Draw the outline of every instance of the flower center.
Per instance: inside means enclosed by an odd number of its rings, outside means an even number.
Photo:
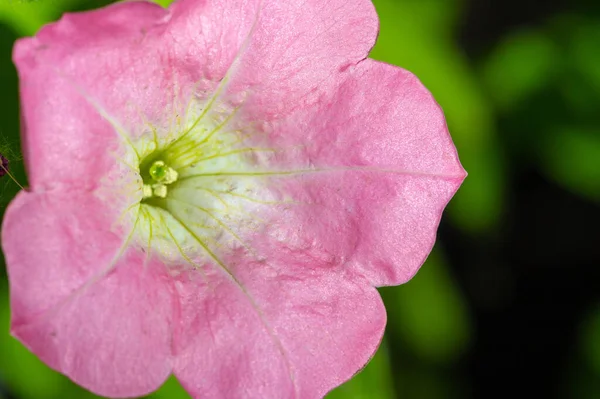
[[[138,168],[142,195],[139,208],[132,208],[135,212],[135,241],[148,256],[159,256],[165,264],[198,268],[208,260],[219,263],[221,255],[236,248],[249,249],[243,238],[243,232],[256,229],[260,219],[255,213],[270,200],[261,180],[260,166],[262,157],[272,153],[272,149],[253,146],[251,138],[253,131],[245,126],[241,128],[235,120],[235,109],[191,101],[184,112],[173,118],[176,122],[163,129],[150,126],[150,134],[142,136],[136,144],[136,152],[139,160]]]
[[[162,198],[167,198],[168,188],[167,186],[177,181],[179,175],[177,171],[161,160],[155,160],[148,169],[148,175],[142,178],[144,182],[143,187],[143,198],[146,199],[155,197]]]

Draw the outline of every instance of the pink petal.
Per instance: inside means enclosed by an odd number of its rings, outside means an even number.
[[[172,82],[171,70],[159,62],[163,46],[157,45],[160,23],[168,17],[167,12],[156,4],[139,2],[124,2],[90,12],[66,14],[56,23],[45,26],[34,38],[20,39],[15,45],[13,57],[19,73],[23,118],[23,141],[30,185],[34,188],[48,188],[63,184],[89,188],[114,167],[114,158],[110,153],[119,149],[114,124],[132,136],[141,132],[136,130],[144,127],[141,115],[152,121],[158,119],[172,102],[171,86],[166,87],[165,80]]]
[[[157,389],[170,373],[170,317],[173,307],[168,286],[156,272],[158,265],[142,268],[143,257],[132,252],[111,264],[124,240],[123,235],[111,232],[109,223],[117,218],[109,217],[119,211],[96,199],[93,195],[70,192],[66,195],[54,192],[37,194],[21,193],[8,209],[4,223],[2,239],[11,289],[12,333],[49,365],[95,393],[108,396],[139,396]]]
[[[432,248],[440,218],[444,208],[465,177],[446,127],[442,111],[430,94],[412,74],[399,68],[367,59],[355,67],[335,95],[319,104],[318,109],[299,113],[275,125],[270,145],[282,149],[273,165],[283,170],[306,170],[314,172],[280,178],[279,189],[304,206],[292,208],[283,213],[273,212],[269,234],[274,237],[286,237],[292,252],[301,247],[322,257],[328,254],[339,262],[349,262],[375,286],[404,283],[414,275]]]
[[[115,220],[119,217],[120,208],[112,209],[91,195],[79,192],[71,192],[66,195],[59,192],[37,194],[25,192],[21,192],[7,209],[2,228],[2,242],[10,278],[13,313],[13,323],[20,324],[25,323],[58,304],[94,277],[101,275],[103,270],[118,253],[119,248],[125,239],[117,232],[110,231],[109,220],[111,214]]]
[[[314,103],[337,87],[340,82],[340,73],[366,57],[374,44],[378,33],[379,23],[375,8],[370,0],[323,0],[291,1],[267,0],[262,3],[259,17],[247,49],[241,57],[239,66],[232,77],[236,87],[249,87],[245,112],[261,120],[278,117],[291,111]]]
[[[223,78],[247,39],[258,16],[261,0],[209,0],[205,1],[191,0],[180,0],[173,3],[170,8],[172,18],[169,24],[167,34],[167,40],[175,61],[181,70],[185,70],[194,75],[195,80],[206,80],[217,82]]]
[[[254,120],[275,117],[314,102],[323,94],[335,88],[339,83],[338,78],[339,72],[365,58],[374,44],[378,31],[378,19],[371,0],[332,0],[325,2],[320,0],[296,1],[262,0],[216,0],[203,2],[191,0],[184,0],[174,4],[172,8],[174,16],[170,29],[176,39],[174,43],[178,59],[187,59],[190,68],[195,67],[203,72],[204,78],[215,80],[222,78],[233,61],[226,81],[230,93],[245,92],[245,110]]]
[[[180,319],[181,323],[174,338],[176,361],[173,372],[194,398],[321,398],[330,390],[348,379],[367,363],[379,344],[385,327],[385,310],[377,291],[362,280],[333,271],[300,275],[305,266],[301,264],[294,265],[294,258],[288,258],[286,264],[280,265],[269,262],[248,262],[240,268],[235,280],[222,270],[217,270],[204,278],[211,283],[199,283],[200,277],[182,277],[177,284],[182,298]],[[273,270],[279,270],[281,274],[274,274]]]

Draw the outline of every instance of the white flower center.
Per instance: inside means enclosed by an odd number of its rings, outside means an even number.
[[[243,231],[257,228],[260,223],[256,214],[270,199],[259,166],[272,149],[255,147],[248,143],[252,132],[247,128],[241,128],[235,124],[235,110],[216,109],[196,102],[189,107],[183,118],[177,118],[176,126],[163,131],[153,127],[151,133],[144,135],[134,147],[138,149],[141,201],[136,209],[134,239],[136,244],[150,256],[157,255],[167,264],[187,264],[199,268],[208,260],[219,262],[219,254],[240,247],[248,249],[242,236]]]

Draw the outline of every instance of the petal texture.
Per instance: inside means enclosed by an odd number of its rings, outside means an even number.
[[[116,256],[124,240],[124,233],[110,229],[110,214],[116,220],[119,214],[119,209],[112,209],[88,194],[74,192],[64,196],[57,192],[36,194],[21,192],[8,208],[3,222],[2,237],[2,245],[6,258],[11,286],[11,297],[13,313],[13,324],[23,324],[63,301],[93,278],[100,276]]]
[[[236,57],[247,44],[259,15],[261,0],[180,0],[171,5],[172,18],[167,29],[167,45],[171,50],[174,60],[181,69],[189,71],[197,81],[219,82],[225,75]]]
[[[169,286],[156,271],[160,264],[142,268],[142,256],[131,251],[113,263],[124,240],[123,235],[110,230],[112,209],[88,194],[71,193],[64,195],[55,192],[38,194],[21,193],[9,208],[4,222],[2,241],[8,267],[12,314],[11,332],[50,366],[62,372],[78,383],[98,394],[110,396],[136,396],[143,395],[158,388],[170,373],[170,318],[173,308]]]
[[[300,2],[271,0],[264,0],[261,4],[260,13],[247,47],[240,56],[239,65],[233,65],[232,87],[247,88],[246,111],[256,119],[264,120],[281,117],[296,109],[309,106],[337,87],[341,79],[341,72],[366,57],[373,46],[378,32],[378,18],[371,0],[309,0]]]
[[[180,328],[175,336],[176,360],[174,373],[194,398],[212,397],[225,398],[320,398],[333,388],[348,379],[370,359],[380,342],[385,325],[385,310],[378,293],[364,281],[344,277],[338,272],[323,273],[305,268],[303,264],[293,265],[293,258],[287,258],[287,264],[277,265],[272,262],[251,262],[239,269],[235,279],[221,270],[207,277],[209,283],[198,288],[198,281],[181,279],[178,284],[182,299]]]
[[[423,262],[433,245],[438,224],[444,207],[458,188],[465,176],[445,124],[443,113],[430,94],[412,74],[399,68],[368,59],[352,69],[346,80],[332,97],[325,99],[312,111],[303,111],[273,125],[269,145],[282,150],[272,162],[279,170],[305,172],[281,177],[276,187],[301,205],[271,219],[270,236],[287,237],[291,248],[312,247],[313,251],[328,253],[339,262],[349,262],[375,286],[399,284],[411,278]]]
[[[186,60],[189,66],[203,72],[203,78],[216,81],[225,77],[228,95],[245,102],[246,111],[252,120],[281,117],[293,110],[313,103],[322,95],[335,88],[339,83],[340,72],[366,57],[375,42],[378,30],[378,19],[371,0],[309,0],[300,2],[271,0],[208,0],[204,1],[184,0],[173,4],[174,17],[169,29],[173,36],[178,60]]]
[[[124,2],[94,11],[64,15],[60,21],[46,26],[33,38],[20,39],[15,45],[13,58],[19,72],[22,111],[24,152],[30,184],[34,188],[51,188],[61,184],[92,189],[101,177],[116,170],[114,159],[115,153],[123,159],[122,148],[124,137],[144,133],[144,119],[155,121],[169,109],[166,105],[172,103],[172,85],[166,85],[165,80],[172,82],[171,70],[161,60],[162,47],[157,44],[160,23],[168,17],[166,10],[155,4],[142,2]]]

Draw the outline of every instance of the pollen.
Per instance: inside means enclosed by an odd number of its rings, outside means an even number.
[[[149,173],[152,179],[159,183],[166,185],[171,184],[177,181],[178,177],[178,172],[174,169],[170,167],[163,161],[158,160],[153,163],[149,170]]]

